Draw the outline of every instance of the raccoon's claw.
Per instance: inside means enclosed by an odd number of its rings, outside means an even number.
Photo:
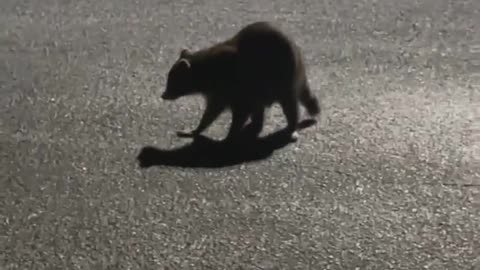
[[[177,131],[177,135],[178,137],[187,138],[191,138],[195,137],[199,135],[197,132],[191,131],[193,132]]]

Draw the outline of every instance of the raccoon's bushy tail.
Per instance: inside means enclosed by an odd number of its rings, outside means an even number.
[[[301,103],[306,109],[309,115],[311,116],[315,116],[319,114],[321,110],[320,105],[317,98],[312,92],[308,84],[309,83],[304,83],[302,88],[300,92],[299,99]]]

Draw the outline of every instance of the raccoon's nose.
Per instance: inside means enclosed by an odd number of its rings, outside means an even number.
[[[166,92],[164,92],[161,96],[161,98],[165,100],[169,100],[173,98],[173,97]]]

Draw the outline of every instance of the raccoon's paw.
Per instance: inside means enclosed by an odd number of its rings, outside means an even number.
[[[290,139],[292,142],[296,142],[299,138],[299,135],[297,131],[295,131],[290,134]]]
[[[233,132],[235,133],[230,133],[224,138],[224,142],[228,143],[229,144],[234,144],[246,138],[244,137],[246,136],[242,136],[243,134],[239,132]]]
[[[244,134],[246,138],[250,138],[250,139],[254,138],[258,138],[258,137],[261,132],[262,127],[257,126],[251,123],[247,125],[246,125],[244,129],[243,130],[243,134]]]
[[[299,134],[297,130],[287,126],[286,128],[282,130],[282,132],[287,140],[291,141],[292,142],[296,142],[299,138]]]

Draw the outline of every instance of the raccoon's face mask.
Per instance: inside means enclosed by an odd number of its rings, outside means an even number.
[[[165,100],[174,100],[186,95],[192,94],[194,91],[194,87],[192,81],[193,79],[191,63],[187,58],[187,50],[182,50],[180,57],[175,63],[170,70],[167,77],[166,89],[162,95],[161,98]]]

